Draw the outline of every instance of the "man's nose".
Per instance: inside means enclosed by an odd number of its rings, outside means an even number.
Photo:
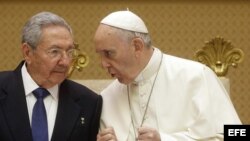
[[[101,66],[104,68],[108,68],[110,66],[109,62],[104,59],[102,59],[101,62]]]
[[[59,64],[66,66],[69,66],[71,63],[73,59],[69,56],[68,57],[67,53],[63,53],[60,59]]]

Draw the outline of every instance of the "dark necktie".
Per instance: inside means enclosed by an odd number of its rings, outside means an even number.
[[[33,91],[34,96],[38,99],[37,100],[33,108],[32,121],[32,131],[33,141],[48,141],[48,128],[47,119],[46,110],[44,105],[43,98],[49,95],[49,93],[46,89],[42,88],[37,88],[37,89]]]

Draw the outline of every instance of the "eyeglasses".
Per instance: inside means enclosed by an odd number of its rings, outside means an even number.
[[[59,59],[63,57],[64,52],[66,53],[67,57],[71,58],[69,59],[74,59],[78,57],[79,53],[79,49],[73,48],[70,49],[66,51],[62,49],[58,48],[52,48],[46,51],[46,52],[49,57],[53,59]]]
[[[45,53],[52,59],[59,59],[63,57],[64,53],[66,53],[67,57],[70,59],[76,59],[79,55],[78,43],[77,45],[75,42],[74,47],[75,48],[71,48],[67,50],[66,51],[60,48],[56,47],[51,48],[47,50],[45,50]],[[29,44],[28,45],[31,47]]]

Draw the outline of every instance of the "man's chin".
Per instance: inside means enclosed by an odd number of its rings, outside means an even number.
[[[67,77],[67,73],[63,72],[54,72],[54,74],[53,72],[51,76],[58,79],[65,79]]]
[[[59,84],[63,82],[67,77],[65,74],[60,74],[62,75],[54,75],[51,80],[51,82],[55,84]]]
[[[117,78],[117,80],[121,83],[126,85],[130,83],[121,78]]]
[[[50,82],[49,82],[51,87],[55,86],[56,85],[60,84],[66,79],[52,79],[54,80],[50,80]]]

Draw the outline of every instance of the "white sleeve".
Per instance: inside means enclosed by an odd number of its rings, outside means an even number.
[[[176,133],[169,135],[171,134],[160,133],[161,141],[197,141],[197,139],[192,139],[194,138],[189,137],[187,132],[178,132],[180,133]],[[223,135],[221,134],[216,134],[215,136],[210,138],[202,139],[202,141],[223,141],[224,139]]]

